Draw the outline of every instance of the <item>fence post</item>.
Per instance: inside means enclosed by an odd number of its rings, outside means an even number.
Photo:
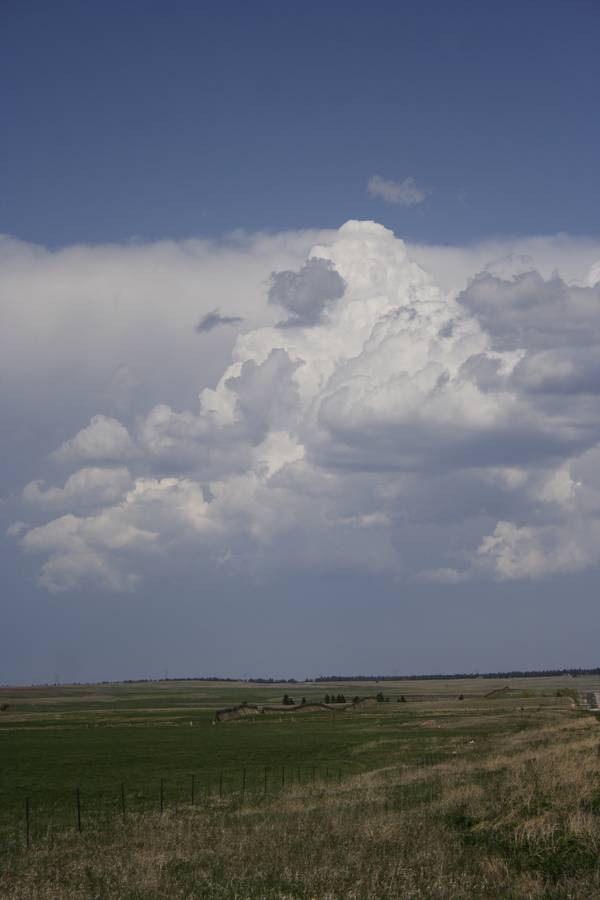
[[[282,780],[281,785],[283,789],[285,786],[285,766],[282,766]]]
[[[312,768],[312,783],[314,787],[315,781],[316,768],[314,765]]]
[[[25,809],[26,831],[26,848],[29,849],[30,845],[30,803],[29,798],[25,798]]]
[[[267,779],[268,767],[264,766],[264,793],[266,797],[267,795]]]
[[[220,772],[219,781],[219,798],[222,799],[223,789],[223,774],[224,773]]]
[[[242,773],[241,795],[241,803],[243,804],[244,800],[246,783],[246,770],[247,769],[243,768]]]
[[[338,784],[341,784],[342,779],[342,775],[341,770],[338,770]]]
[[[191,779],[191,805],[193,806],[195,802],[195,776],[196,775],[192,774]]]
[[[82,829],[81,824],[81,813],[80,794],[80,790],[78,786],[75,793],[76,805],[77,827],[80,834]]]
[[[160,812],[163,813],[164,807],[164,780],[161,776],[160,783]]]
[[[126,809],[125,796],[125,791],[124,784],[125,783],[121,782],[120,787],[121,803],[121,807],[122,815],[125,816]]]

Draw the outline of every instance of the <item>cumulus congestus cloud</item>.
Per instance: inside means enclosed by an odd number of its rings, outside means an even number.
[[[303,265],[272,275],[264,308],[276,305],[286,311],[286,321],[252,328],[237,336],[230,361],[213,388],[202,388],[196,408],[180,409],[163,402],[148,409],[128,424],[100,413],[60,447],[57,458],[75,469],[54,488],[33,481],[24,490],[25,517],[32,510],[60,510],[63,514],[16,534],[26,551],[41,556],[41,582],[51,591],[72,589],[91,579],[116,590],[135,590],[141,578],[170,570],[258,573],[359,569],[401,578],[456,582],[469,578],[533,578],[595,566],[600,545],[600,419],[599,408],[600,287],[590,278],[574,286],[555,275],[546,279],[521,264],[510,272],[497,265],[471,280],[462,292],[446,294],[411,257],[404,243],[379,224],[351,221],[310,250]]]

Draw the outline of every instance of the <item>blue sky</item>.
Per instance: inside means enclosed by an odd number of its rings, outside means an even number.
[[[597,157],[600,124],[596,106],[600,69],[598,49],[600,14],[595,0],[543,3],[407,2],[341,3],[225,2],[217,4],[185,2],[7,2],[3,4],[0,50],[4,129],[1,166],[2,232],[48,245],[221,234],[237,228],[253,230],[336,226],[350,217],[376,218],[411,239],[452,243],[478,240],[488,234],[598,233],[597,213],[590,199],[599,189]],[[389,207],[367,194],[366,181],[373,173],[398,182],[409,176],[431,193],[419,208]]]
[[[465,3],[161,2],[3,2],[0,14],[0,88],[3,128],[0,159],[0,683],[170,675],[309,675],[357,672],[404,673],[596,665],[600,544],[600,296],[599,154],[600,8],[596,2]]]

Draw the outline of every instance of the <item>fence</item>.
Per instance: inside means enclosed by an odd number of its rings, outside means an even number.
[[[332,766],[281,765],[220,771],[207,778],[191,773],[188,777],[158,778],[141,786],[137,783],[116,782],[113,789],[100,791],[78,786],[70,792],[47,790],[27,793],[23,800],[20,814],[13,806],[11,818],[0,831],[0,838],[5,849],[30,848],[36,838],[47,837],[59,829],[74,828],[81,834],[92,821],[96,824],[119,817],[128,818],[141,813],[175,811],[180,807],[238,808],[250,801],[254,804],[267,801],[289,789],[323,787],[343,784],[345,773],[341,768]],[[439,757],[420,757],[401,768],[402,776],[413,775],[412,780],[403,777],[390,791],[390,804],[396,808],[432,801],[440,786],[428,774],[422,775],[438,762]]]
[[[114,789],[87,789],[81,785],[68,792],[49,789],[26,792],[20,806],[1,804],[0,809],[0,839],[3,844],[14,844],[16,836],[21,832],[23,847],[30,848],[35,835],[46,834],[58,828],[74,827],[80,834],[91,819],[99,820],[153,811],[165,812],[183,806],[243,805],[246,801],[259,802],[292,787],[310,787],[319,784],[341,784],[343,777],[342,769],[331,767],[281,765],[221,771],[206,778],[193,773],[187,777],[159,778],[144,783],[120,781],[115,782]]]

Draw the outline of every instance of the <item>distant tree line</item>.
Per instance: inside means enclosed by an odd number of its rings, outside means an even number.
[[[61,682],[62,686],[83,686],[123,684],[137,684],[167,682],[212,682],[229,683],[244,682],[254,684],[298,684],[344,682],[370,682],[440,680],[532,678],[552,677],[568,675],[574,677],[593,675],[600,675],[600,667],[592,668],[573,668],[534,670],[516,670],[480,673],[421,674],[417,675],[335,675],[301,679],[289,678],[246,678],[207,676],[170,677],[105,680],[97,682]],[[60,682],[47,682],[43,683],[31,683],[29,687],[42,687],[57,686]],[[4,687],[10,687],[10,685],[0,685]]]
[[[594,668],[575,668],[536,670],[517,670],[481,673],[461,673],[417,675],[344,675],[320,676],[314,679],[314,683],[347,682],[370,682],[436,680],[483,679],[529,678],[568,675],[575,677],[590,675],[600,675],[600,667]]]
[[[294,678],[264,678],[260,677],[254,678],[220,677],[216,676],[189,676],[185,677],[169,677],[125,679],[121,681],[106,681],[96,682],[99,684],[112,684],[119,683],[128,684],[145,683],[168,682],[222,682],[227,683],[244,682],[258,684],[292,684],[303,683]],[[305,683],[312,679],[304,679]],[[82,684],[79,681],[72,684]]]

